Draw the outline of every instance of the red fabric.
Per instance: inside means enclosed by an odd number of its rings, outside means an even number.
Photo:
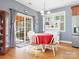
[[[39,35],[39,34],[37,35],[38,38],[36,38],[36,44],[49,44],[51,40],[53,38],[53,35],[51,34],[42,33],[42,35]],[[37,40],[39,40],[37,41]],[[38,41],[40,41],[38,42]]]
[[[35,35],[33,35],[32,39],[33,39],[31,43],[34,44],[38,43],[37,42],[37,36]]]

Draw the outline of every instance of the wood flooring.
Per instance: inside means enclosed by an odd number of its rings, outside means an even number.
[[[31,51],[31,48],[26,47],[20,48],[14,48],[10,49],[8,53],[4,55],[0,55],[0,59],[79,59],[79,48],[75,48],[73,47],[69,44],[65,44],[61,43],[58,48],[58,51],[56,52],[56,56],[53,55],[52,50],[46,50],[46,52],[42,52],[39,50],[40,51],[35,50]],[[36,52],[36,56],[35,54]]]

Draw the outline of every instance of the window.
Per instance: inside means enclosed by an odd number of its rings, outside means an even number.
[[[60,29],[61,32],[65,32],[65,11],[60,11],[62,12],[58,12],[47,15],[46,14],[44,18],[43,16],[43,31],[55,29],[55,28]]]

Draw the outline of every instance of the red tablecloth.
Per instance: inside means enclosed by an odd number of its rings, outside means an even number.
[[[53,40],[53,35],[51,34],[44,33],[40,33],[35,35],[37,36],[36,40],[36,44],[49,44],[51,40],[52,38]],[[38,41],[37,42],[37,40],[38,40]]]

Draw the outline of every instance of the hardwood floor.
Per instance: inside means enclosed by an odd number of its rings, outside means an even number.
[[[73,48],[71,45],[67,44],[60,44],[58,51],[56,52],[56,56],[53,56],[53,54],[51,50],[47,50],[46,52],[43,52],[35,50],[31,52],[30,48],[26,47],[22,48],[16,48],[10,49],[10,50],[7,54],[3,55],[0,56],[0,59],[79,59],[79,48]],[[37,53],[36,57],[35,55],[34,52],[35,53]],[[30,51],[29,52],[29,50],[30,50]]]

